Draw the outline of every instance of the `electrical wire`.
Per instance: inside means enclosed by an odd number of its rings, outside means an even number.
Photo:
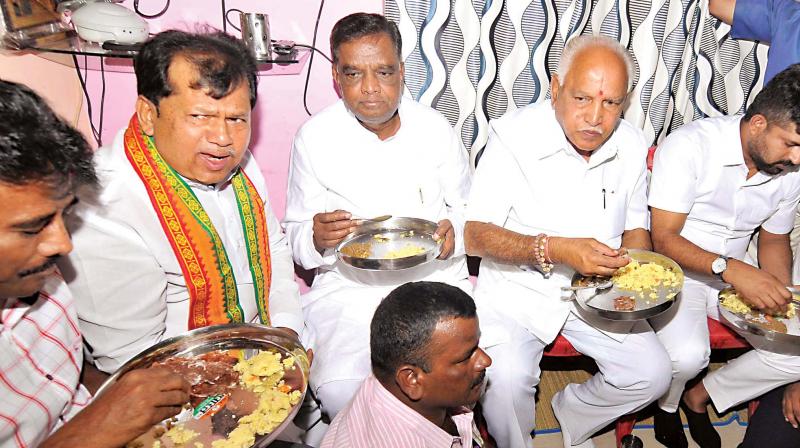
[[[331,63],[333,62],[331,58],[326,54],[314,46],[302,44],[294,44],[295,47],[300,47],[310,49],[317,52],[319,54],[329,62]]]
[[[98,141],[98,146],[102,146],[102,134],[104,118],[104,108],[106,89],[106,83],[104,65],[104,57],[100,55],[100,66],[102,85],[100,104],[100,112],[99,123],[98,136],[97,143]]]
[[[85,75],[81,73],[80,66],[76,55],[72,54],[73,61],[82,91],[86,100],[87,110],[91,131],[93,136],[99,147],[102,146],[102,141],[101,132],[102,128],[105,91],[105,80],[104,71],[101,57],[101,72],[103,83],[101,97],[101,107],[100,130],[94,125],[92,103],[88,91],[85,78],[88,78],[88,67],[86,70]],[[88,59],[86,55],[84,55],[84,66],[86,69]]]
[[[315,53],[316,52],[312,51],[309,60],[306,79],[305,80],[303,95],[303,105],[308,115],[311,116],[312,114],[309,109],[307,103],[307,95],[311,71]],[[312,41],[311,48],[318,51],[320,51],[316,49],[316,43],[318,32],[319,24],[324,6],[325,0],[320,0],[320,4],[318,13],[315,24]]]
[[[134,10],[137,14],[144,18],[151,19],[159,17],[163,15],[167,11],[170,6],[170,0],[166,0],[165,4],[162,10],[156,14],[150,15],[142,13],[139,9],[139,4],[140,0],[134,0],[133,4]]]
[[[233,28],[241,32],[241,31],[240,27],[233,23],[228,17],[230,12],[240,12],[238,13],[243,14],[245,13],[241,10],[236,8],[230,8],[232,9],[228,9],[225,13],[224,21]]]

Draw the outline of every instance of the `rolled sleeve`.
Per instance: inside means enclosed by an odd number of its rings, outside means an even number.
[[[678,134],[673,134],[664,141],[658,149],[655,154],[648,198],[648,204],[652,207],[667,211],[679,213],[689,213],[695,200],[697,180],[695,155],[697,151],[694,142]]]
[[[759,40],[757,41],[771,42],[773,33],[771,28],[773,0],[736,0],[732,24],[730,33],[733,38],[738,39]]]

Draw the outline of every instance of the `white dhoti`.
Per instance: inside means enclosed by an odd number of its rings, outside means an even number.
[[[710,346],[707,316],[718,319],[718,293],[724,284],[709,278],[707,282],[699,281],[686,275],[680,298],[672,308],[663,314],[650,320],[661,342],[667,350],[672,363],[672,380],[668,392],[659,399],[659,405],[665,412],[676,412],[686,383],[697,375],[708,365],[710,357]]]
[[[565,437],[576,445],[585,441],[595,433],[621,416],[642,409],[665,392],[669,383],[669,358],[647,322],[638,322],[625,337],[618,341],[570,313],[561,333],[578,351],[596,361],[600,372],[583,384],[571,384],[554,396],[552,403]],[[533,442],[530,435],[535,426],[535,395],[540,376],[539,364],[546,344],[513,320],[508,319],[504,324],[508,329],[511,340],[485,349],[494,361],[487,373],[488,383],[482,402],[490,432],[502,448],[533,447]]]

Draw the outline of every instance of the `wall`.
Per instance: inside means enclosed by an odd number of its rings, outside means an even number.
[[[9,53],[0,55],[0,79],[22,83],[27,85],[48,101],[52,108],[70,123],[82,131],[89,139],[90,135],[88,117],[83,110],[84,104],[84,97],[74,69],[30,54],[19,54]]]
[[[254,126],[251,147],[266,177],[273,208],[280,219],[284,213],[287,170],[292,138],[299,126],[309,118],[302,105],[302,98],[306,72],[305,68],[297,75],[272,76],[269,70],[261,71],[259,82],[259,98],[254,114]],[[228,0],[225,6],[249,12],[260,12],[269,14],[272,39],[293,40],[298,43],[311,44],[320,0],[269,1],[247,0]],[[131,116],[136,95],[135,78],[132,73],[107,73],[104,126],[102,132],[104,142],[110,143],[117,131],[126,125]],[[169,10],[162,17],[149,20],[152,33],[172,28],[189,29],[203,23],[222,29],[222,14],[219,0],[173,0]],[[326,0],[318,30],[317,47],[329,55],[328,37],[333,26],[338,19],[350,13],[359,11],[382,12],[382,0]],[[308,106],[312,114],[337,100],[331,79],[329,63],[318,55],[314,58],[308,92]],[[91,93],[96,125],[99,119],[100,78],[98,72],[90,72],[88,83]],[[140,0],[140,10],[150,15],[163,7],[163,0]],[[238,25],[238,14],[234,12],[230,14],[231,20]],[[132,8],[132,0],[124,0],[123,5]],[[229,32],[236,34],[236,30],[229,28]]]

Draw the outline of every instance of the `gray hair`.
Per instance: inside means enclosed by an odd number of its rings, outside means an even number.
[[[602,47],[611,51],[615,54],[624,62],[627,74],[628,82],[627,90],[629,93],[633,85],[635,72],[635,67],[633,59],[628,50],[617,41],[609,37],[600,35],[583,35],[572,38],[567,44],[562,52],[558,67],[557,74],[560,82],[562,84],[574,61],[575,56],[579,54],[584,50],[594,47]]]

